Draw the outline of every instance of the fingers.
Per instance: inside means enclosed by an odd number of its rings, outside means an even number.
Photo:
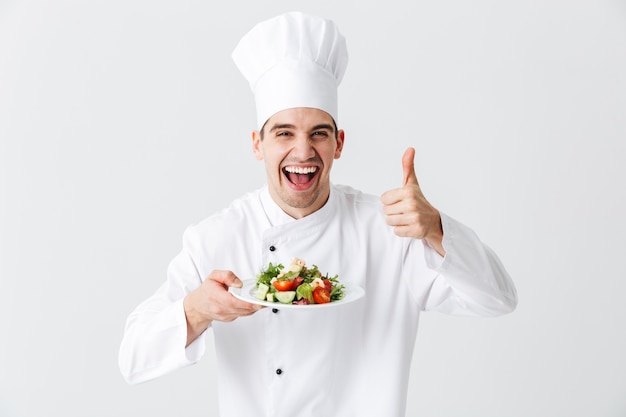
[[[406,220],[404,221],[412,221],[414,215],[420,212],[420,208],[418,204],[418,200],[414,198],[409,198],[405,199],[402,199],[390,204],[383,204],[383,210],[384,214],[388,217],[396,217],[400,216]]]
[[[251,304],[238,299],[228,291],[228,287],[241,287],[243,283],[232,271],[212,271],[199,287],[187,294],[183,301],[183,306],[187,323],[187,346],[211,325],[214,320],[225,322],[229,322],[243,316],[248,316],[260,310],[262,306]]]
[[[433,230],[440,229],[440,219],[438,211],[431,206],[422,193],[416,176],[414,163],[415,149],[409,146],[404,153],[402,158],[403,186],[386,192],[381,195],[381,200],[383,204],[383,210],[388,225],[393,227],[396,235],[403,237],[412,237],[418,239],[423,239],[433,234]]]
[[[397,189],[391,190],[384,192],[381,196],[381,201],[384,205],[386,214],[391,214],[405,211],[410,208],[405,206],[408,204],[415,204],[414,202],[417,198],[416,190],[409,188],[399,188]]]
[[[248,313],[258,310],[258,306],[238,299],[228,291],[228,287],[233,287],[240,288],[243,284],[241,280],[231,271],[220,271],[218,270],[211,273],[205,282],[207,289],[207,300],[211,303],[213,307],[217,307],[226,310],[231,310],[236,313],[244,312]]]
[[[207,279],[209,279],[221,283],[225,287],[230,287],[241,288],[243,284],[241,280],[231,271],[216,270],[211,273]]]
[[[202,316],[205,320],[232,321],[238,317],[250,315],[259,310],[261,306],[245,302],[236,298],[228,291],[228,287],[242,287],[242,282],[232,271],[225,271],[217,270],[211,272],[200,288],[192,292],[194,296],[192,299],[194,309],[200,312]]]
[[[235,320],[239,317],[251,315],[263,307],[262,306],[251,304],[236,298],[226,291],[221,297],[216,299],[211,308],[211,313],[214,319],[215,320],[227,322]]]
[[[419,185],[414,166],[415,148],[409,147],[405,152],[402,158],[403,178],[403,186],[410,185]]]
[[[421,197],[421,192],[415,170],[414,165],[415,149],[409,146],[404,153],[402,159],[403,181],[402,187],[392,190],[387,191],[381,195],[381,200],[384,205],[392,205],[407,199],[417,198]]]

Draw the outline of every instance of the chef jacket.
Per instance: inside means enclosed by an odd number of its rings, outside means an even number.
[[[241,280],[252,279],[270,263],[289,265],[293,257],[302,258],[308,266],[317,265],[322,273],[338,274],[339,282],[361,286],[366,295],[357,301],[328,308],[304,309],[264,308],[252,315],[229,322],[214,321],[207,331],[213,331],[218,373],[218,401],[221,417],[262,416],[283,417],[356,416],[399,417],[405,414],[410,365],[421,311],[434,310],[454,315],[495,316],[513,311],[518,301],[515,287],[497,256],[481,242],[473,231],[445,214],[441,214],[446,254],[443,258],[424,241],[396,236],[386,222],[379,197],[362,193],[350,187],[332,184],[329,199],[321,209],[301,219],[294,219],[284,213],[272,199],[266,186],[237,199],[227,208],[188,228],[183,234],[183,249],[169,264],[166,283],[129,315],[120,349],[119,362],[122,374],[129,383],[143,382],[197,362],[205,352],[206,331],[186,348],[186,322],[183,304],[185,295],[197,288],[213,270],[232,270]]]

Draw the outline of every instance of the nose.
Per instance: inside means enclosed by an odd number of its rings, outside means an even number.
[[[291,151],[291,155],[301,161],[306,161],[310,159],[315,157],[316,154],[311,142],[310,138],[306,135],[303,134],[296,137]]]

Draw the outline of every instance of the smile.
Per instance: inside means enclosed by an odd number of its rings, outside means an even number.
[[[294,185],[299,188],[306,188],[312,182],[316,175],[318,171],[318,167],[314,166],[287,166],[282,169],[283,173],[290,183]]]

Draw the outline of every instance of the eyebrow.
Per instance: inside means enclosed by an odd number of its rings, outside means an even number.
[[[270,130],[270,132],[281,129],[295,129],[296,127],[295,125],[289,124],[274,124]],[[311,131],[315,131],[325,129],[334,132],[334,127],[330,124],[319,124],[314,126],[311,130]]]
[[[269,131],[271,132],[276,130],[283,129],[294,129],[295,127],[294,125],[288,124],[274,124]]]
[[[315,126],[314,126],[312,130],[320,130],[324,129],[334,132],[335,129],[333,125],[329,124],[320,124]]]

